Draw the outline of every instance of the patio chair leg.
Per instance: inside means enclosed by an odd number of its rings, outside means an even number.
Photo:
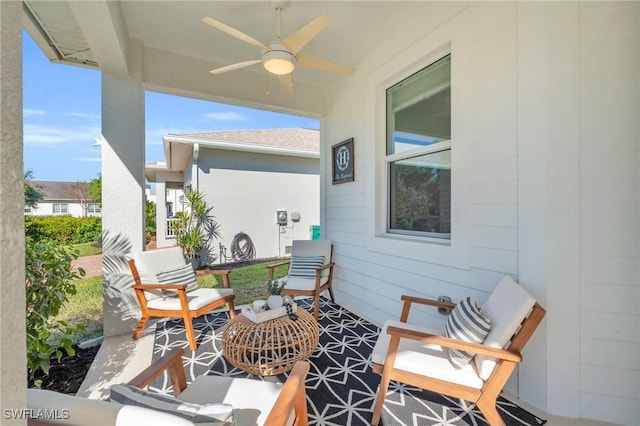
[[[318,291],[316,291],[314,295],[314,317],[316,321],[318,321],[319,309],[319,297],[320,295]]]
[[[236,314],[234,305],[233,300],[232,300],[228,302],[229,313],[230,319],[231,319],[235,318]]]
[[[502,418],[498,412],[496,406],[496,401],[490,401],[486,399],[479,399],[476,404],[486,419],[490,426],[506,426]]]
[[[383,376],[380,383],[378,393],[377,395],[371,422],[372,426],[377,426],[380,420],[385,397],[390,381]]]
[[[192,321],[190,317],[184,317],[185,329],[190,348],[192,351],[196,351],[197,347],[193,325]]]
[[[149,319],[149,316],[147,316],[143,314],[137,325],[136,329],[134,330],[133,337],[134,340],[137,340],[142,332],[145,326]]]
[[[334,293],[333,292],[332,286],[331,284],[328,288],[330,296],[332,302],[335,303]]]

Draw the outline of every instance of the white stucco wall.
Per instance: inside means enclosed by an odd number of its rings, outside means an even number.
[[[323,237],[335,242],[335,291],[339,302],[377,323],[400,316],[400,294],[430,297],[448,295],[455,301],[470,295],[482,303],[503,274],[513,275],[549,312],[524,352],[524,363],[507,388],[534,405],[555,414],[640,425],[640,347],[638,139],[640,16],[639,3],[489,3],[473,5],[450,4],[440,11],[440,25],[432,26],[426,14],[424,26],[400,26],[384,45],[374,47],[356,73],[331,93],[330,111],[323,122],[324,138],[323,157],[330,156],[330,146],[352,136],[355,140],[355,183],[331,185],[331,163],[323,161]],[[425,66],[441,51],[452,52],[452,245],[435,245],[415,239],[385,236],[384,89]],[[444,318],[433,311],[416,311],[414,319],[441,327]]]
[[[209,149],[201,146],[198,161],[199,189],[204,192],[209,203],[214,206],[213,214],[220,227],[222,238],[213,243],[217,254],[219,241],[228,249],[227,254],[231,255],[230,247],[234,236],[240,232],[248,234],[255,246],[257,258],[284,256],[286,247],[291,245],[292,239],[310,239],[310,225],[319,225],[319,160],[315,159]],[[276,210],[286,210],[290,218],[282,234],[276,222]],[[292,223],[291,218],[291,211],[298,211],[302,219],[297,223]]]

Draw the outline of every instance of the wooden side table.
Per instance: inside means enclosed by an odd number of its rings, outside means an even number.
[[[223,332],[222,339],[222,347],[224,355],[233,366],[251,374],[263,376],[275,375],[291,370],[296,361],[308,359],[317,347],[319,339],[319,326],[313,316],[303,309],[297,309],[298,319],[293,322],[287,315],[260,323],[255,323],[240,314],[230,320]]]

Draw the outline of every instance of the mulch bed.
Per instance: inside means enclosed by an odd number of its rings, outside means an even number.
[[[51,366],[48,375],[45,376],[42,371],[38,371],[35,376],[35,380],[42,380],[41,388],[67,394],[75,394],[78,390],[84,379],[101,345],[97,345],[92,347],[81,349],[74,345],[76,352],[74,356],[67,356],[65,351],[59,362],[55,357],[51,359]],[[28,387],[34,387],[34,382],[28,379]]]

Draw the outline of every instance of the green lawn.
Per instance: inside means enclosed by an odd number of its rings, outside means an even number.
[[[100,254],[101,252],[101,247],[97,247],[96,242],[92,242],[88,243],[75,244],[70,247],[79,252],[79,257],[87,256],[91,255]]]
[[[102,335],[102,324],[103,316],[102,301],[102,276],[76,280],[77,293],[65,303],[56,319],[66,321],[71,324],[84,324],[86,329],[78,335],[73,337],[73,342],[78,342]],[[265,263],[234,269],[230,274],[230,282],[236,296],[234,303],[237,306],[250,303],[256,299],[263,299],[266,295],[266,283],[268,279],[267,265],[275,262],[271,261]],[[200,286],[208,288],[217,287],[222,287],[222,280],[212,276],[202,276],[197,278]],[[287,274],[287,265],[276,268],[275,276],[279,278]],[[51,340],[55,342],[60,340],[60,335],[52,335]]]

